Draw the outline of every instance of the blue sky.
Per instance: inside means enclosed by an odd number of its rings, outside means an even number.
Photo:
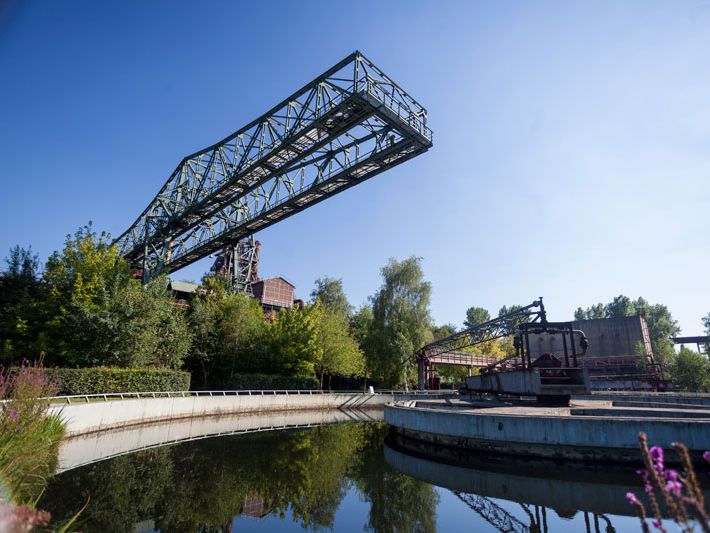
[[[228,2],[77,2],[3,2],[0,18],[0,254],[15,244],[31,245],[44,257],[61,246],[65,235],[89,220],[118,236],[145,207],[183,156],[213,143],[259,115],[357,48],[427,107],[436,143],[427,153],[258,234],[263,244],[261,270],[263,276],[283,275],[297,284],[299,296],[306,297],[318,276],[340,277],[353,304],[364,303],[380,284],[379,270],[389,257],[421,256],[426,277],[433,283],[432,312],[437,323],[462,323],[466,307],[479,304],[495,313],[502,304],[528,303],[542,294],[552,319],[570,319],[574,309],[625,294],[667,304],[687,335],[701,332],[700,317],[710,312],[710,3],[706,1],[570,2]],[[204,260],[176,274],[177,279],[198,279],[209,266]]]

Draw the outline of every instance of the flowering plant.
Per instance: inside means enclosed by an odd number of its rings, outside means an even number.
[[[710,533],[710,524],[705,508],[704,498],[694,470],[688,449],[681,443],[672,443],[672,447],[678,455],[683,468],[683,472],[665,467],[663,447],[654,446],[649,449],[647,434],[640,432],[638,438],[645,468],[637,471],[644,483],[644,489],[654,517],[651,524],[662,533],[666,531],[663,525],[659,499],[664,503],[667,510],[681,527],[682,531],[692,532],[694,523],[699,524],[703,533]],[[647,520],[647,512],[644,505],[634,492],[627,492],[626,497],[630,504],[637,508],[644,533],[650,532]],[[710,450],[702,454],[705,461],[710,462]]]

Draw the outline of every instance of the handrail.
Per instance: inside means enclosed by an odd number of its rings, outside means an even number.
[[[105,401],[114,400],[167,398],[192,397],[258,396],[273,395],[314,395],[333,394],[368,395],[373,394],[367,391],[339,390],[328,391],[324,390],[296,390],[275,389],[271,390],[227,390],[205,391],[152,391],[94,394],[53,396],[42,398],[50,403],[56,403],[63,402],[69,404],[73,403],[72,400],[82,400],[86,403],[90,403],[92,399]],[[459,393],[454,390],[415,390],[411,391],[395,390],[375,390],[374,394],[382,394],[396,396],[431,396],[454,395]]]

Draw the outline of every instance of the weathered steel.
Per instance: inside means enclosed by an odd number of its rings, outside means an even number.
[[[123,256],[137,268],[142,268],[144,282],[161,272],[172,272],[202,258],[428,150],[432,145],[432,131],[427,127],[427,111],[363,55],[355,52],[257,119],[220,142],[184,158],[154,199],[128,230],[116,240]]]
[[[585,373],[576,371],[579,364],[578,357],[586,353],[588,341],[583,331],[574,328],[571,322],[558,323],[548,322],[541,297],[529,305],[426,345],[417,352],[419,389],[423,389],[431,380],[436,363],[452,364],[471,367],[478,366],[482,368],[481,377],[467,378],[467,389],[480,391],[520,394],[528,394],[532,391],[541,391],[540,396],[567,395],[569,390],[588,392],[588,380],[578,378]],[[514,354],[500,359],[495,358],[487,365],[473,363],[459,356],[474,346],[506,336],[513,337]],[[559,359],[552,353],[541,354],[535,359],[531,356],[530,335],[562,335],[563,359]],[[529,384],[532,378],[536,385]]]

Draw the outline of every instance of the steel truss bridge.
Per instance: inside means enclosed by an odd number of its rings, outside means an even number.
[[[424,389],[434,375],[436,364],[446,364],[470,367],[487,368],[503,362],[500,358],[490,355],[476,355],[462,350],[496,339],[513,335],[521,323],[529,324],[546,323],[546,312],[541,298],[531,304],[476,326],[468,328],[422,347],[415,355],[418,366],[418,389]]]
[[[218,143],[184,158],[155,197],[135,221],[116,241],[121,254],[141,273],[144,283],[162,272],[169,273],[240,242],[267,227],[424,152],[432,146],[432,133],[427,124],[427,110],[358,51],[337,64],[258,118]],[[234,259],[243,255],[236,249],[230,256]]]

